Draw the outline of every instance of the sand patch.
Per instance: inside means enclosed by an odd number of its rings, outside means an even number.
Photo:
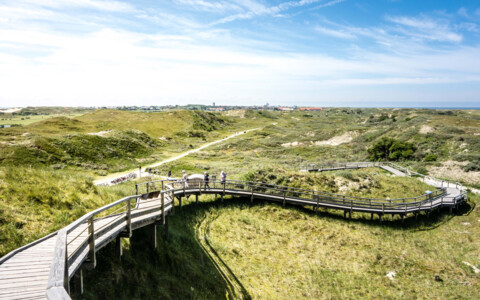
[[[236,117],[245,118],[246,110],[230,110],[226,112],[226,115],[229,116]]]
[[[355,136],[356,137],[359,133],[355,131],[350,131],[352,132],[347,132],[339,136],[337,136],[333,137],[328,140],[320,141],[316,141],[313,145],[320,146],[327,145],[331,146],[335,146],[346,143],[351,142]]]
[[[422,125],[419,131],[420,134],[426,134],[434,132],[435,129],[432,127],[426,125]]]
[[[281,144],[281,146],[286,148],[295,147],[299,146],[304,145],[304,144],[297,141],[293,142]]]
[[[469,163],[468,162],[448,161],[444,161],[440,167],[433,166],[427,167],[429,174],[434,177],[441,178],[448,178],[455,181],[462,180],[468,184],[478,184],[480,181],[480,172],[476,171],[466,172],[461,168]]]
[[[7,108],[9,109],[4,109],[0,110],[0,112],[5,113],[14,113],[22,110],[22,108]]]
[[[94,133],[87,133],[90,135],[94,135],[102,137],[108,136],[112,131],[113,130],[104,130],[106,131],[102,131]]]

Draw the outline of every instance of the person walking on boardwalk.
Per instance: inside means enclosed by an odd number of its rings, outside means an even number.
[[[204,172],[204,190],[206,190],[208,186],[208,189],[210,189],[209,182],[209,176],[208,172]]]
[[[183,179],[185,183],[185,187],[187,188],[189,187],[188,184],[188,178],[187,174],[185,170],[182,170],[182,175],[183,173],[182,179]]]
[[[221,184],[224,185],[226,184],[226,180],[227,174],[222,170],[220,174]]]

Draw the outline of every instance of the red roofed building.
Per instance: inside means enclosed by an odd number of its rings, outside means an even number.
[[[320,107],[300,107],[299,110],[302,111],[321,111],[324,110]]]

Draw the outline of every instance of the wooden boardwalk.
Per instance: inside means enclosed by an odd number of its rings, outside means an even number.
[[[376,214],[381,218],[385,214],[397,214],[404,217],[408,214],[417,214],[423,211],[427,212],[442,207],[453,208],[467,200],[467,194],[459,184],[439,180],[431,177],[423,176],[422,180],[438,189],[417,197],[397,199],[376,199],[347,196],[256,182],[234,181],[230,180],[223,184],[219,182],[211,182],[212,189],[205,190],[198,186],[186,187],[183,181],[164,180],[137,185],[146,188],[146,193],[122,199],[89,213],[63,229],[35,242],[11,252],[0,260],[0,299],[69,299],[69,282],[73,277],[80,278],[84,268],[94,268],[96,263],[95,253],[112,241],[116,239],[117,254],[121,254],[121,238],[129,238],[135,229],[150,225],[155,229],[157,224],[164,224],[168,229],[168,216],[174,213],[176,198],[181,205],[182,198],[192,195],[198,196],[202,194],[230,195],[244,197],[254,200],[259,199],[294,205],[311,206],[316,212],[320,207],[344,211],[344,216],[357,212]],[[375,165],[400,176],[396,171],[404,175],[418,174],[394,165]],[[344,168],[370,167],[369,163],[344,164]]]

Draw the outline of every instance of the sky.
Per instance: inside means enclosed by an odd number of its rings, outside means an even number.
[[[89,106],[205,104],[230,105],[275,105],[381,107],[480,107],[480,1],[442,0],[221,0],[0,0],[0,107],[43,106]]]

